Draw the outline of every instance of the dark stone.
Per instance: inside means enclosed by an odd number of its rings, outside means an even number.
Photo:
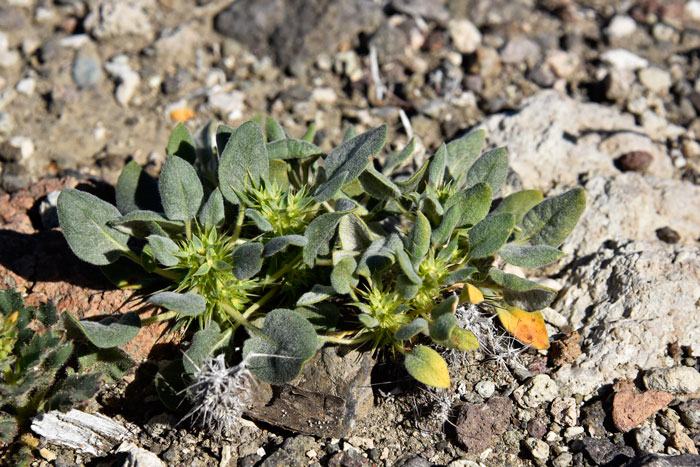
[[[327,464],[330,467],[361,467],[364,465],[363,458],[357,451],[351,451],[342,451],[337,453],[330,457]]]
[[[31,175],[23,165],[19,163],[10,163],[3,166],[2,175],[0,186],[7,192],[11,193],[20,189],[30,184],[31,182]]]
[[[284,68],[301,63],[308,64],[320,53],[334,54],[342,43],[348,42],[355,38],[362,32],[373,32],[379,25],[383,16],[380,4],[371,0],[242,0],[235,3],[215,16],[214,25],[217,32],[237,40],[258,56],[271,55],[278,66]]]
[[[585,437],[572,443],[572,451],[585,453],[590,460],[596,465],[603,465],[613,463],[618,464],[634,457],[634,449],[628,446],[619,446],[606,439],[598,439],[589,437]]]
[[[353,427],[356,419],[361,418],[368,412],[373,402],[370,378],[373,361],[366,352],[361,353],[354,351],[347,353],[345,349],[338,347],[325,347],[314,356],[304,367],[301,374],[292,383],[281,386],[271,386],[260,382],[259,399],[247,413],[250,417],[296,432],[322,437],[341,437]]]
[[[680,239],[680,235],[676,231],[669,227],[665,226],[656,230],[657,238],[662,241],[666,243],[672,244],[677,243]]]
[[[407,33],[402,29],[385,21],[374,34],[369,43],[376,48],[378,61],[380,63],[384,63],[398,59],[405,56],[405,51],[409,41]]]
[[[396,463],[396,467],[431,467],[432,464],[426,459],[423,457],[418,455],[414,455],[400,460]]]
[[[690,428],[695,429],[700,428],[700,399],[692,399],[682,403],[677,407],[677,409],[684,424]]]
[[[496,396],[481,404],[463,404],[457,408],[456,432],[458,441],[464,446],[469,453],[480,453],[487,449],[492,443],[493,437],[504,433],[510,421],[513,410],[513,403],[509,398]]]
[[[623,465],[623,467],[700,467],[700,455],[687,454],[672,456],[665,456],[654,454],[646,454],[632,459]]]
[[[653,160],[653,156],[647,151],[632,151],[622,155],[615,160],[615,164],[618,169],[624,172],[631,171],[641,172],[646,170],[651,164]]]
[[[308,458],[305,453],[312,449],[319,449],[318,444],[314,438],[310,436],[304,436],[302,435],[286,439],[280,448],[262,461],[259,465],[261,467],[285,467],[295,465],[306,465],[308,462]]]
[[[547,425],[540,419],[533,419],[528,422],[527,427],[527,431],[529,435],[535,438],[540,439],[547,433]]]

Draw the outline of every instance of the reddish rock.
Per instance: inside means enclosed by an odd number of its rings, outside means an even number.
[[[646,151],[632,151],[622,155],[614,161],[618,169],[624,172],[630,171],[641,172],[647,170],[653,161],[653,155]]]
[[[493,438],[504,433],[509,423],[513,410],[513,403],[509,398],[497,396],[490,398],[487,402],[479,404],[464,404],[459,407],[456,425],[457,438],[470,454],[479,454],[493,444]]]
[[[613,422],[618,429],[623,432],[629,431],[637,426],[656,412],[665,407],[674,399],[674,396],[668,393],[660,391],[648,391],[641,393],[636,393],[630,390],[624,390],[614,395],[612,416]]]
[[[565,335],[560,339],[551,343],[549,354],[549,359],[552,363],[553,366],[557,367],[574,362],[581,354],[581,350],[580,343],[581,339],[580,334],[576,331],[574,331]]]

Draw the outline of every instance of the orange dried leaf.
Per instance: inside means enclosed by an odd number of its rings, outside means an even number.
[[[459,303],[466,303],[477,304],[485,300],[482,292],[476,287],[468,283],[464,285],[464,286],[460,295]]]
[[[539,311],[529,312],[513,307],[506,309],[498,309],[497,313],[503,327],[519,341],[540,350],[549,348],[549,340],[543,317]]]
[[[170,117],[173,121],[180,122],[184,122],[195,118],[195,114],[193,110],[188,108],[180,108],[170,111]]]

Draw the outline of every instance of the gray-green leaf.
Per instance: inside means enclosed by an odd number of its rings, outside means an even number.
[[[493,212],[494,213],[500,213],[507,212],[515,215],[515,221],[516,225],[521,225],[523,218],[528,211],[543,200],[543,193],[537,190],[523,190],[507,196],[501,201]]]
[[[59,220],[64,235],[72,251],[82,260],[95,265],[106,265],[116,261],[122,252],[130,251],[127,245],[128,235],[108,225],[109,222],[121,216],[119,210],[112,205],[88,193],[72,189],[64,189],[59,196],[57,208]]]
[[[245,208],[245,216],[249,218],[261,232],[270,232],[273,228],[269,221],[262,216],[258,210],[251,208]]]
[[[401,341],[410,339],[416,335],[422,332],[428,335],[429,331],[429,326],[427,321],[423,318],[419,318],[421,317],[415,319],[410,323],[399,328],[394,335],[396,339]]]
[[[402,192],[400,190],[390,179],[369,165],[359,176],[359,181],[366,192],[375,198],[383,200],[400,198]]]
[[[268,257],[285,250],[290,245],[304,247],[308,242],[306,237],[299,235],[286,235],[284,236],[276,237],[268,241],[265,245],[263,252],[263,257]]]
[[[177,156],[192,164],[196,161],[196,156],[195,143],[189,131],[181,121],[177,125],[170,135],[166,151],[167,156]]]
[[[353,257],[345,257],[335,264],[332,270],[330,278],[331,280],[331,284],[335,291],[340,294],[348,294],[358,283],[358,279],[354,274],[357,267],[357,263]]]
[[[503,297],[506,303],[526,311],[533,311],[540,310],[550,305],[556,296],[556,291],[547,287],[542,286],[536,283],[512,274],[505,273],[495,268],[489,269],[489,275],[494,282],[504,288],[503,293]]]
[[[206,227],[218,227],[222,225],[225,219],[225,213],[224,200],[220,190],[217,188],[211,192],[207,201],[202,206],[198,215],[199,222]]]
[[[508,166],[508,156],[505,148],[498,148],[487,152],[482,155],[476,160],[467,173],[467,187],[471,187],[478,183],[483,182],[488,183],[494,194],[500,189],[504,182],[507,174]]]
[[[306,306],[315,304],[320,302],[336,294],[335,289],[331,286],[326,286],[318,284],[315,284],[310,291],[303,294],[297,301],[296,306]]]
[[[341,218],[352,211],[340,211],[322,214],[311,221],[307,227],[304,236],[307,238],[308,242],[303,251],[303,260],[308,266],[313,267],[318,253],[328,248],[328,244],[335,233],[336,228]]]
[[[470,253],[472,258],[482,258],[490,256],[497,252],[505,243],[510,235],[514,227],[514,218],[513,214],[507,213],[489,215],[469,230],[468,236],[471,249]]]
[[[150,297],[147,301],[152,304],[163,307],[169,310],[174,311],[180,314],[192,317],[198,316],[204,312],[206,308],[206,299],[200,295],[190,292],[184,293],[171,292],[167,291],[157,293]]]
[[[300,139],[291,138],[287,138],[267,143],[267,151],[270,159],[278,159],[282,160],[293,159],[299,159],[321,154],[322,150],[314,144]]]
[[[269,173],[269,159],[263,134],[259,126],[253,122],[247,122],[237,128],[228,140],[221,154],[218,173],[220,188],[224,197],[233,204],[238,204],[239,201],[235,191],[245,191],[245,187],[250,180],[256,187],[261,180],[267,180]]]
[[[528,241],[533,244],[543,244],[558,248],[572,231],[585,208],[586,201],[583,189],[575,188],[561,195],[546,199],[534,207],[525,215],[522,225],[522,232],[517,238],[518,242]]]
[[[453,206],[458,206],[460,212],[462,213],[459,221],[456,227],[472,226],[487,216],[490,209],[492,197],[492,192],[491,187],[487,184],[482,182],[464,190],[459,191],[450,197],[445,203],[443,207],[446,212]]]
[[[443,143],[439,148],[430,161],[428,178],[430,186],[436,188],[442,184],[446,165],[447,155],[447,146]]]
[[[463,172],[468,171],[479,156],[485,137],[485,130],[477,130],[447,144],[447,169],[453,180],[457,180]]]
[[[172,220],[179,220],[188,222],[195,217],[202,203],[203,197],[203,187],[193,166],[178,156],[170,156],[164,165],[159,178],[159,189],[164,210],[167,217]]]
[[[511,243],[503,246],[498,252],[505,262],[516,266],[528,268],[537,268],[545,266],[559,260],[565,254],[556,248],[546,245],[520,245]]]
[[[117,318],[113,317],[107,317],[99,321],[79,320],[70,313],[65,313],[70,320],[92,344],[101,349],[117,347],[125,344],[132,340],[138,333],[141,327],[141,322],[137,313],[133,312],[129,312]]]
[[[432,233],[430,223],[423,213],[418,211],[416,215],[416,220],[408,236],[406,248],[411,258],[413,267],[417,268],[423,260],[427,254],[430,246],[431,234]]]
[[[149,244],[157,261],[161,264],[167,267],[171,267],[176,266],[179,262],[178,258],[174,255],[179,251],[178,245],[172,240],[170,238],[158,235],[151,235],[146,238]]]
[[[262,243],[252,242],[241,245],[234,250],[233,255],[233,263],[234,261],[233,272],[234,276],[239,280],[246,280],[256,275],[261,270],[263,262],[262,252],[264,248]]]
[[[142,169],[140,165],[134,161],[131,161],[124,166],[118,180],[116,190],[116,206],[123,215],[139,209],[161,211],[162,207],[159,194],[157,181]]]

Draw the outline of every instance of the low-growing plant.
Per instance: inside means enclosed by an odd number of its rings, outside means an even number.
[[[359,135],[350,127],[340,145],[325,155],[313,142],[313,126],[300,140],[292,137],[272,118],[263,123],[249,122],[237,128],[208,124],[192,135],[181,123],[173,132],[167,145],[167,158],[157,181],[134,162],[127,163],[116,186],[116,206],[87,193],[67,188],[58,199],[58,217],[69,245],[80,259],[100,266],[117,285],[155,291],[146,299],[165,310],[122,330],[170,318],[177,328],[195,331],[186,359],[174,362],[160,373],[157,383],[161,397],[174,405],[204,363],[215,354],[230,351],[233,332],[242,325],[251,335],[242,348],[247,368],[260,379],[276,385],[296,378],[305,362],[325,343],[351,344],[403,354],[406,368],[415,379],[438,388],[450,385],[446,363],[430,345],[469,351],[479,346],[474,334],[460,326],[455,313],[460,303],[485,303],[517,339],[536,348],[548,348],[548,340],[540,310],[552,302],[557,292],[494,266],[505,263],[524,268],[538,268],[559,260],[564,254],[557,249],[574,227],[585,206],[584,192],[578,188],[545,200],[540,191],[528,190],[493,199],[505,182],[509,160],[503,147],[481,153],[485,134],[480,129],[442,146],[412,173],[404,173],[415,153],[413,140],[404,148],[379,158],[388,136],[385,124]],[[448,291],[463,289],[460,297]]]
[[[72,338],[60,319],[55,308],[49,303],[43,303],[37,307],[25,306],[21,296],[13,289],[0,290],[0,462],[6,461],[16,465],[28,465],[35,442],[29,431],[30,420],[38,414],[52,410],[67,411],[72,408],[86,406],[89,400],[95,396],[102,380],[122,377],[132,364],[131,360],[120,351],[109,346],[99,348]]]

